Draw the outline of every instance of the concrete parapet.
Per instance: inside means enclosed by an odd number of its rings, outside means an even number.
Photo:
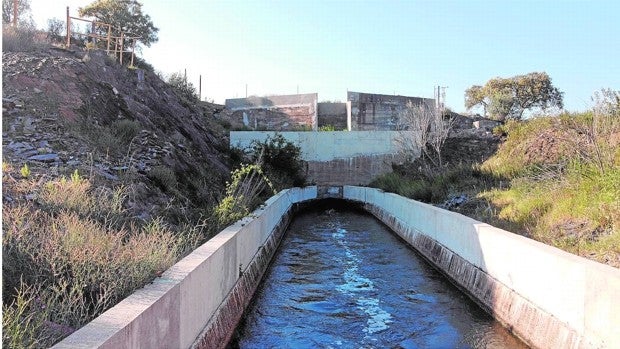
[[[555,248],[474,220],[463,215],[371,188],[344,186],[343,199],[365,202],[366,209],[385,223],[509,329],[531,346],[539,348],[620,348],[620,301],[620,270],[570,254]]]
[[[55,348],[220,348],[226,345],[254,292],[275,251],[288,224],[295,204],[317,198],[317,187],[287,189],[273,197],[249,216],[228,227],[173,266],[152,283],[137,291],[103,314],[53,347]]]

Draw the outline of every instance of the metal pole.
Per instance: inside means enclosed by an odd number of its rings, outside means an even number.
[[[66,44],[67,48],[70,48],[70,36],[71,38],[70,21],[69,8],[67,5],[66,10]]]
[[[201,99],[201,75],[199,75],[199,102]]]

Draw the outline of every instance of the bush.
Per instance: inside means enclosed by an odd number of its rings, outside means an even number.
[[[187,81],[184,75],[179,72],[173,73],[168,77],[167,82],[177,94],[180,97],[184,99],[188,102],[193,102],[198,101],[198,95],[196,89],[192,83]]]
[[[215,209],[215,216],[219,227],[223,227],[240,219],[246,216],[264,199],[272,195],[277,194],[271,182],[264,173],[259,165],[255,164],[253,165],[243,165],[238,169],[233,171],[231,177],[231,182],[227,183],[226,194]]]
[[[164,166],[156,166],[149,171],[148,177],[155,182],[164,190],[169,192],[177,188],[177,179],[175,174],[173,170],[168,167]]]
[[[280,134],[276,134],[272,137],[269,137],[263,142],[254,141],[251,146],[252,159],[254,163],[261,164],[270,179],[272,178],[278,189],[293,186],[303,186],[305,183],[304,163],[301,157],[301,148],[293,143],[287,140]]]
[[[48,26],[47,37],[51,42],[62,43],[65,41],[66,35],[66,22],[57,18],[48,19]]]
[[[125,119],[115,121],[112,125],[112,132],[122,143],[126,145],[130,144],[133,140],[139,133],[141,129],[140,122],[136,121]]]
[[[2,43],[2,48],[3,52],[29,52],[43,50],[47,45],[43,37],[45,34],[41,35],[34,27],[28,26],[21,26],[16,28],[9,25],[3,24]]]

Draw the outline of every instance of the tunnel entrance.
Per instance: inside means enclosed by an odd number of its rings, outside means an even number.
[[[385,347],[404,348],[526,348],[523,344],[461,292],[393,233],[389,228],[371,215],[343,201],[320,201],[298,213],[293,220],[249,308],[246,312],[229,346],[233,348],[256,348],[277,347],[300,348],[312,347],[335,348]]]

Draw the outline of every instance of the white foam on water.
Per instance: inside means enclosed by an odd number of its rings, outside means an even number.
[[[359,267],[361,260],[349,247],[345,237],[346,229],[339,228],[332,235],[340,246],[344,248],[346,258],[344,262],[346,265],[343,276],[345,283],[336,287],[339,292],[355,298],[359,309],[363,311],[369,317],[363,330],[368,335],[382,331],[387,329],[392,321],[392,315],[379,306],[380,300],[374,297],[367,297],[359,294],[375,290],[373,281],[359,273]]]

